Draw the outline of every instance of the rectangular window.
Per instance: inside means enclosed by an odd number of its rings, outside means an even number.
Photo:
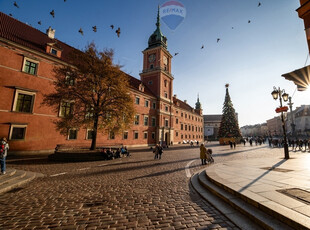
[[[183,117],[183,113],[181,113],[181,117]]]
[[[168,96],[167,92],[164,92],[165,99],[166,98],[168,98]]]
[[[155,137],[155,132],[152,132],[152,138],[154,141]]]
[[[178,118],[176,118],[176,124],[178,124]]]
[[[135,102],[135,104],[139,105],[140,103],[140,98],[138,97],[136,97]]]
[[[191,130],[191,126],[189,124],[188,128],[190,132]]]
[[[181,139],[183,139],[183,134],[181,134]]]
[[[187,131],[187,125],[185,125],[185,131]]]
[[[8,139],[13,140],[23,140],[25,139],[26,129],[27,125],[18,125],[12,124],[10,128],[10,138]]]
[[[20,90],[16,90],[15,97],[14,105],[13,107],[13,111],[22,112],[31,113],[33,109],[34,100],[35,96],[35,93],[31,92],[24,91]]]
[[[149,120],[148,121],[148,116],[145,115],[144,118],[144,126],[148,126]]]
[[[34,75],[36,75],[38,67],[38,62],[31,60],[27,58],[24,59],[23,72]]]
[[[75,129],[71,129],[69,130],[68,139],[71,140],[76,140],[77,138],[77,130]]]
[[[152,107],[154,109],[156,109],[156,102],[153,102]]]
[[[145,100],[145,107],[149,107],[149,101],[147,100]]]
[[[136,130],[134,133],[134,139],[138,139],[138,132]]]
[[[178,136],[178,132],[176,132],[176,136]]]
[[[165,111],[168,112],[169,110],[168,106],[165,106]]]
[[[57,50],[53,48],[52,47],[50,53],[54,55],[57,55]]]
[[[92,139],[94,135],[94,131],[90,129],[87,129],[86,138],[87,140],[91,140]]]
[[[63,101],[62,103],[61,101],[59,116],[62,117],[66,117],[72,114],[73,110],[73,106],[74,104],[73,102]]]
[[[87,106],[86,108],[85,119],[89,119],[93,118],[94,114],[94,108],[90,106]]]
[[[134,123],[135,125],[139,125],[139,115],[135,115],[134,119]]]
[[[148,133],[146,132],[144,132],[144,139],[147,139],[148,137]]]
[[[169,122],[166,118],[165,123],[165,127],[168,127],[169,126]]]
[[[155,127],[156,125],[156,118],[154,117],[152,117],[152,126]]]
[[[181,130],[183,130],[183,124],[181,124]]]
[[[128,139],[128,131],[125,131],[123,134],[123,139],[126,140]]]
[[[187,114],[185,114],[185,118],[187,118]]]
[[[112,131],[110,131],[109,134],[109,139],[111,140],[115,139],[115,133]]]

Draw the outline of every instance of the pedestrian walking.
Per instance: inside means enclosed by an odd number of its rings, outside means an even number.
[[[154,155],[154,159],[158,159],[159,155],[159,144],[156,144],[154,151],[153,150]]]
[[[206,164],[206,156],[207,150],[205,146],[203,145],[205,144],[201,144],[200,147],[200,158],[203,166],[204,165]]]
[[[159,145],[158,150],[159,148],[158,153],[158,157],[160,160],[163,153],[163,147]]]
[[[1,170],[1,174],[6,174],[6,161],[7,153],[9,149],[9,145],[6,138],[4,136],[1,140],[0,151],[0,158]]]

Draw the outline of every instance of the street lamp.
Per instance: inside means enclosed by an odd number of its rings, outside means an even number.
[[[280,105],[280,109],[279,107],[281,114],[282,125],[284,137],[284,149],[285,159],[289,159],[289,154],[287,141],[286,132],[284,117],[283,112],[286,110],[283,110],[282,101],[282,97],[285,102],[288,100],[288,96],[289,96],[286,92],[285,94],[285,90],[281,90],[279,86],[278,90],[275,86],[274,89],[272,93],[271,93],[274,99],[277,100],[279,97]],[[287,110],[287,107],[286,108]]]

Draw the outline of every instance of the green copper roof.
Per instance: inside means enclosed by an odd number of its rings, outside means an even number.
[[[159,9],[159,5],[158,7],[157,20],[156,25],[156,29],[150,37],[148,41],[148,48],[152,48],[158,46],[164,46],[162,47],[167,48],[167,38],[161,33],[160,26],[160,20]]]
[[[201,109],[201,104],[199,100],[199,95],[198,95],[196,104],[195,105],[195,109]]]

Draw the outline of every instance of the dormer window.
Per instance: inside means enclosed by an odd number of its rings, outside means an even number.
[[[144,92],[144,86],[145,85],[141,84],[139,86],[139,91]]]
[[[53,48],[52,47],[50,53],[54,55],[57,55],[57,50]]]

